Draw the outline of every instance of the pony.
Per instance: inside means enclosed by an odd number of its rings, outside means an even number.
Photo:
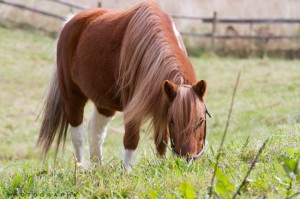
[[[206,81],[202,80],[197,82],[194,70],[190,61],[182,39],[170,16],[163,11],[155,0],[145,0],[126,10],[90,9],[82,11],[66,22],[60,33],[57,44],[57,66],[54,72],[44,107],[42,123],[37,143],[42,149],[42,153],[46,156],[56,138],[55,159],[61,142],[65,143],[69,125],[76,158],[79,165],[84,163],[83,149],[84,139],[83,117],[85,104],[90,99],[94,104],[94,111],[88,126],[88,137],[90,157],[92,162],[102,162],[102,147],[106,134],[108,124],[117,111],[124,112],[125,133],[123,139],[125,151],[123,162],[126,169],[130,170],[139,141],[140,127],[145,121],[149,121],[154,134],[154,140],[158,156],[165,156],[170,138],[172,151],[176,156],[196,159],[202,156],[205,143],[206,127],[206,116],[207,112],[204,100],[207,86]]]

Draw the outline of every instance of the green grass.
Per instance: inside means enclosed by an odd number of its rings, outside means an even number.
[[[63,156],[61,152],[55,170],[53,166],[53,150],[44,164],[40,158],[39,151],[35,146],[39,130],[40,120],[35,120],[42,106],[43,98],[46,92],[54,63],[55,57],[55,40],[38,33],[16,29],[8,29],[0,28],[0,171],[0,198],[18,197],[24,198],[45,196],[51,198],[58,196],[64,198],[72,197],[73,192],[79,198],[95,197],[102,198],[127,198],[206,198],[212,175],[217,150],[224,130],[234,84],[238,71],[242,71],[241,78],[236,97],[228,133],[222,153],[216,178],[213,197],[230,198],[243,179],[260,147],[266,138],[270,137],[268,144],[260,156],[258,162],[248,178],[239,198],[284,198],[300,191],[300,179],[298,162],[300,155],[300,60],[260,59],[242,59],[207,57],[191,58],[196,70],[198,78],[207,80],[208,86],[206,101],[210,112],[214,117],[208,121],[208,143],[204,157],[192,164],[187,164],[185,160],[177,159],[169,155],[167,159],[157,159],[153,152],[153,141],[150,134],[142,132],[142,136],[138,149],[138,160],[132,173],[126,174],[121,162],[123,152],[122,139],[123,133],[122,114],[117,115],[108,130],[108,134],[104,146],[104,165],[100,166],[91,165],[85,169],[75,168],[71,145],[69,139]],[[91,104],[87,105],[85,119],[85,127],[91,114]]]

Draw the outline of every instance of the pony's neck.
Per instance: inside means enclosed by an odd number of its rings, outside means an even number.
[[[176,35],[174,31],[174,36],[170,38],[167,39],[171,40],[169,42],[171,45],[171,52],[174,56],[175,63],[177,63],[173,65],[178,69],[171,79],[169,80],[173,81],[179,85],[186,84],[188,85],[196,83],[196,76],[192,65],[188,57],[188,55],[185,48],[180,45],[180,40],[182,40],[181,36],[180,35]]]
[[[169,79],[178,85],[191,85],[195,83],[196,83],[196,78],[195,73],[193,69],[193,67],[186,54],[182,53],[180,54],[182,55],[178,55],[177,54],[176,59],[178,63],[178,70],[174,73],[173,74],[171,79]]]

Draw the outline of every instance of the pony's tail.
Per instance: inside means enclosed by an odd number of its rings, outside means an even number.
[[[68,123],[64,109],[64,104],[58,86],[57,74],[55,69],[52,79],[48,94],[46,99],[44,105],[42,112],[42,123],[37,143],[37,147],[38,146],[42,148],[42,152],[43,158],[45,158],[56,136],[57,136],[55,155],[55,159],[56,161],[57,154],[61,141],[63,141],[63,145],[65,144],[66,134],[67,136]]]

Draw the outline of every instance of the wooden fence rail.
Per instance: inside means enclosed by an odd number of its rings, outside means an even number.
[[[63,0],[47,0],[49,1],[64,5],[74,8],[83,10],[84,9],[90,8],[88,6],[82,5],[71,3],[67,1]]]
[[[46,16],[61,20],[65,20],[65,17],[61,16],[48,12],[34,8],[26,6],[22,4],[14,3],[3,0],[0,0],[0,4],[2,4],[18,8],[24,10],[26,10],[36,13]]]
[[[249,24],[251,28],[253,24],[300,24],[300,19],[285,19],[279,18],[271,19],[267,18],[253,19],[225,19],[227,18],[219,19],[217,16],[217,12],[213,12],[213,17],[209,18],[196,17],[190,16],[177,15],[173,15],[171,16],[175,19],[191,20],[195,20],[199,21],[203,23],[208,23],[212,24],[212,28],[210,33],[185,32],[181,32],[182,35],[198,37],[206,38],[210,38],[211,40],[211,51],[215,51],[215,40],[218,39],[233,39],[254,40],[276,40],[283,39],[296,40],[300,40],[300,35],[275,35],[271,34],[263,35],[237,35],[239,34],[233,35],[220,35],[216,34],[217,24]]]
[[[300,23],[300,19],[285,19],[277,18],[271,19],[267,18],[251,19],[228,19],[224,18],[222,19],[217,19],[217,22],[220,23],[242,24],[252,24],[271,23],[284,23],[282,24]],[[203,23],[213,23],[214,18],[196,17],[191,16],[177,15],[176,14],[172,15],[173,18],[178,19],[195,20],[200,21]]]
[[[275,39],[273,40],[286,39],[300,39],[300,35],[215,35],[214,37],[217,39],[245,39],[250,40],[248,39],[260,40]],[[200,37],[209,38],[213,37],[211,33],[196,33],[184,32],[180,32],[182,35]]]

